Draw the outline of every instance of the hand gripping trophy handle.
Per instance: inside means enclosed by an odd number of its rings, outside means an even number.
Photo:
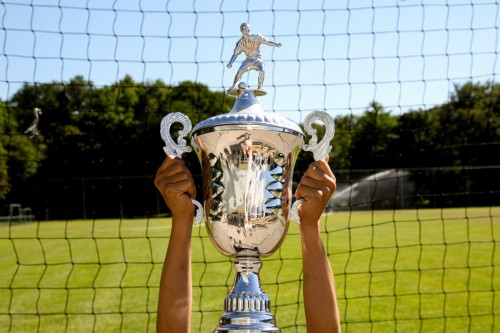
[[[192,129],[192,124],[188,117],[181,113],[175,112],[169,114],[162,119],[160,126],[160,134],[165,143],[164,150],[166,154],[176,156],[180,158],[184,152],[191,152],[192,148],[186,145],[184,138]],[[203,218],[204,211],[202,205],[198,201],[191,199],[192,203],[197,207],[194,223],[197,226]],[[170,126],[176,122],[183,124],[183,129],[178,132],[179,135],[176,144],[170,134]]]
[[[307,115],[303,123],[305,132],[312,136],[308,144],[303,143],[302,148],[304,150],[313,152],[314,160],[317,161],[323,159],[328,155],[332,148],[330,141],[332,140],[335,133],[335,128],[334,119],[327,113],[323,111],[314,111]],[[316,134],[316,130],[310,125],[317,120],[322,121],[325,125],[325,134],[321,141],[318,144],[318,138]],[[299,225],[300,223],[300,218],[298,212],[298,207],[303,203],[302,199],[295,201],[292,207],[291,216]]]

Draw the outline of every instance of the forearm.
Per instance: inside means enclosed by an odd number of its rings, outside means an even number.
[[[320,234],[319,225],[310,224],[308,225],[301,225],[302,250],[304,279],[304,298],[307,329],[307,333],[319,333],[340,332],[340,321],[337,301],[333,274],[330,265]]]
[[[265,43],[266,45],[274,47],[280,47],[281,45],[281,43],[277,43],[269,40],[266,42]]]
[[[192,219],[189,221],[173,221],[171,235],[166,257],[161,277],[158,308],[157,331],[164,333],[169,332],[182,333],[190,331],[190,326],[192,302],[191,247]]]
[[[233,54],[228,64],[231,65],[233,64],[237,57],[237,55],[235,54]]]

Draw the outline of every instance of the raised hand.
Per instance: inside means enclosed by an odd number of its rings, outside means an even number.
[[[297,200],[303,199],[302,203],[298,208],[298,213],[300,217],[300,222],[303,226],[310,224],[317,224],[332,195],[336,188],[336,179],[328,164],[328,156],[325,159],[314,162],[310,164],[307,170],[301,179],[295,194]]]
[[[163,163],[158,169],[154,183],[160,193],[163,197],[167,205],[170,209],[174,217],[185,218],[190,218],[192,222],[195,207],[190,200],[196,197],[196,192],[193,179],[183,160],[177,157],[171,156],[167,156]]]

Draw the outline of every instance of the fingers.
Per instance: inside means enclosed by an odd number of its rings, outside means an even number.
[[[296,192],[296,198],[300,199],[309,197],[316,198],[324,196],[330,198],[336,188],[336,179],[327,162],[327,159],[323,160],[317,161],[310,165],[302,178]]]
[[[334,192],[336,188],[335,182],[330,179],[325,182],[314,179],[310,177],[304,176],[301,180],[296,192],[296,199],[304,199],[313,198],[318,199],[324,197],[330,198]]]
[[[166,178],[168,179],[158,180],[157,187],[161,190],[165,191],[165,193],[170,193],[175,194],[176,192],[179,196],[188,195],[191,199],[195,198],[196,194],[193,186],[192,185],[192,179],[182,179],[175,181],[170,178]]]
[[[175,192],[187,193],[191,198],[195,198],[195,190],[193,178],[190,172],[182,159],[174,156],[167,156],[159,168],[154,182],[156,187],[162,192],[165,191],[166,193]]]
[[[332,178],[335,178],[331,169],[328,163],[329,159],[328,154],[323,160],[319,160],[310,164],[308,170],[311,169],[318,169]]]
[[[167,156],[159,168],[156,176],[163,178],[175,175],[181,173],[185,173],[190,175],[190,171],[186,166],[184,161],[178,157],[172,156]]]
[[[172,155],[167,155],[165,159],[160,166],[157,173],[163,172],[170,168],[174,167],[179,167],[185,165],[184,161],[180,158]]]
[[[335,185],[336,181],[335,177],[328,164],[326,160],[319,160],[309,165],[309,166],[304,175],[304,177],[312,178],[313,179]]]
[[[329,187],[320,183],[307,183],[307,180],[301,182],[296,192],[296,197],[298,200],[301,199],[308,201],[322,200],[325,198],[330,198],[333,193],[333,189]]]

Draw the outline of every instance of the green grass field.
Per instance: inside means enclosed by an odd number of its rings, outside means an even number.
[[[500,207],[422,210],[339,212],[325,214],[322,224],[324,239],[334,271],[344,332],[492,332],[500,330],[500,322],[496,315],[500,313]],[[156,309],[159,279],[171,225],[168,219],[136,219],[132,220],[60,221],[0,225],[0,332],[151,332],[155,331]],[[264,259],[261,277],[264,288],[272,300],[272,309],[283,332],[305,332],[301,285],[300,239],[297,226],[293,223],[282,247],[272,257]],[[193,235],[193,284],[194,292],[192,332],[211,332],[223,310],[223,300],[232,282],[233,274],[229,259],[219,254],[208,239],[204,227],[195,227]]]

